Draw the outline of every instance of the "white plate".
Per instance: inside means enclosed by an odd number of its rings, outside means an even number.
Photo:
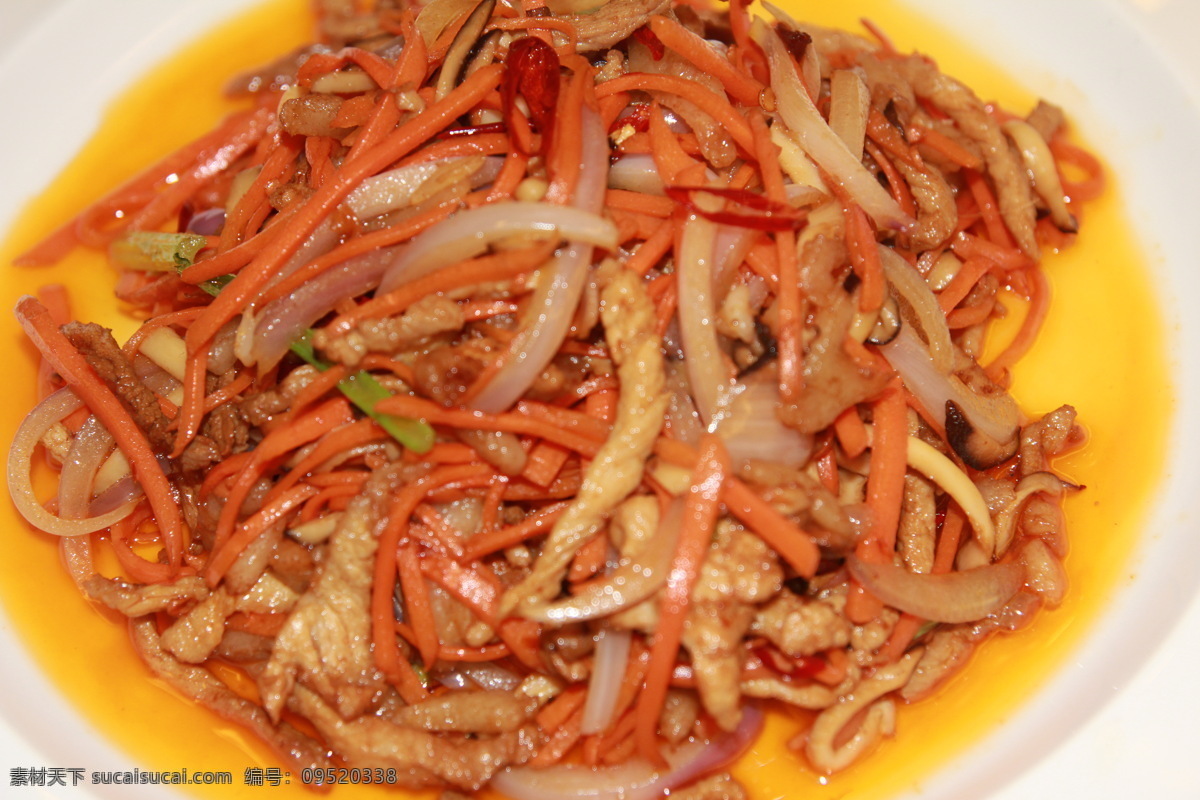
[[[1200,771],[1192,751],[1200,736],[1200,685],[1193,673],[1200,654],[1200,538],[1194,534],[1200,517],[1200,472],[1186,458],[1199,447],[1200,383],[1200,315],[1185,315],[1187,299],[1200,296],[1193,242],[1200,171],[1193,153],[1200,140],[1200,56],[1192,38],[1200,26],[1200,4],[1187,0],[910,0],[1010,70],[1019,81],[1038,88],[1048,79],[1069,93],[1070,113],[1103,147],[1120,178],[1136,229],[1149,251],[1164,301],[1181,412],[1172,433],[1166,480],[1140,550],[1139,579],[1122,592],[1067,666],[1004,726],[955,766],[930,779],[919,797],[1041,800],[1064,797],[1115,800],[1138,796],[1200,798]],[[179,45],[249,3],[245,0],[4,0],[0,9],[0,107],[7,117],[0,129],[0,153],[7,154],[0,194],[0,229],[66,162],[91,132],[107,100]],[[135,766],[86,726],[26,657],[6,617],[0,617],[0,794],[24,797],[121,798],[162,796],[150,786],[99,793],[94,788],[10,789],[12,770],[32,766],[71,765],[108,771]],[[12,109],[38,109],[38,130],[16,125]],[[1163,607],[1180,609],[1181,618],[1162,617]],[[46,104],[49,96],[72,103]]]

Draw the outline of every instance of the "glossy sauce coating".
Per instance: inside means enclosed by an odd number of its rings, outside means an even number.
[[[800,726],[795,720],[773,715],[763,739],[736,771],[755,797],[884,798],[914,787],[996,727],[1061,664],[1104,608],[1106,598],[1137,574],[1129,562],[1149,500],[1157,481],[1173,402],[1167,389],[1149,392],[1138,387],[1169,387],[1163,334],[1144,265],[1122,210],[1119,184],[1111,178],[1108,195],[1085,209],[1082,237],[1066,256],[1047,255],[1047,273],[1055,294],[1049,322],[1032,354],[1015,370],[1014,394],[1031,417],[1072,402],[1091,437],[1086,447],[1057,463],[1066,477],[1088,488],[1067,501],[1071,590],[1064,605],[1018,636],[992,639],[954,682],[934,699],[900,711],[897,737],[847,772],[826,780],[805,769],[802,758],[783,747]],[[44,670],[88,720],[147,769],[230,770],[236,788],[188,789],[204,797],[230,797],[242,790],[245,768],[274,765],[265,748],[246,734],[179,700],[151,680],[130,649],[125,630],[82,600],[60,567],[54,540],[30,531],[6,505],[0,518],[7,533],[6,557],[0,560],[0,597]],[[188,48],[121,98],[83,152],[28,210],[0,250],[6,303],[46,282],[63,281],[70,286],[77,316],[113,326],[122,340],[136,325],[116,312],[110,289],[115,276],[98,253],[78,252],[55,268],[23,271],[10,269],[12,258],[98,194],[209,127],[229,108],[217,99],[228,74],[266,60],[305,39],[310,28],[299,0],[275,0]],[[1023,114],[1036,100],[945,35],[886,0],[859,0],[850,10],[829,2],[788,9],[802,19],[855,30],[864,16],[885,29],[900,50],[920,49],[981,94]],[[0,432],[7,440],[33,401],[33,350],[21,344],[20,357],[10,359],[15,391],[0,399]],[[314,797],[294,784],[253,789],[277,798]],[[335,789],[332,797],[397,797],[371,787]],[[1020,302],[1013,299],[1011,319],[1001,328],[994,345],[1020,324]],[[20,339],[15,321],[6,315],[0,322],[6,344]],[[188,114],[163,113],[184,98]],[[1088,142],[1102,154],[1104,141]]]

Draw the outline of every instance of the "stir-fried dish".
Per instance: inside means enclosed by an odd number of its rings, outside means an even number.
[[[791,748],[818,773],[841,771],[894,733],[897,706],[934,695],[990,636],[1019,630],[1066,591],[1062,496],[1077,489],[1053,473],[1053,458],[1083,441],[1070,405],[1029,418],[1009,396],[1010,369],[1032,345],[1050,300],[1038,253],[1070,246],[1083,202],[1103,188],[1096,160],[1065,138],[1063,113],[1048,102],[1017,111],[990,106],[924,56],[903,54],[868,24],[862,35],[804,25],[777,8],[660,0],[348,2],[318,4],[316,43],[229,84],[241,111],[94,204],[23,258],[49,262],[76,245],[105,249],[119,273],[115,297],[143,323],[125,343],[97,324],[73,321],[61,286],[19,300],[15,312],[43,359],[41,402],[24,421],[9,455],[9,494],[31,525],[55,535],[79,591],[128,618],[133,645],[154,675],[194,702],[262,737],[294,776],[321,785],[330,767],[367,768],[378,782],[467,793],[489,785],[515,797],[745,797],[726,769],[758,732],[764,709],[803,710]],[[989,328],[1013,306],[1023,317],[1010,341],[986,349]],[[57,471],[55,497],[34,495],[43,450]]]

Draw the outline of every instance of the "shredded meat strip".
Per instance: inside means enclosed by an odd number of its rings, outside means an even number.
[[[665,373],[661,339],[655,332],[654,307],[639,276],[618,269],[604,285],[601,294],[601,316],[609,349],[618,370],[621,392],[613,431],[587,469],[575,501],[556,523],[533,570],[521,583],[505,592],[500,612],[509,613],[523,603],[545,602],[559,594],[563,575],[576,551],[602,527],[608,514],[640,484],[647,459],[662,426],[669,397],[664,387]]]
[[[886,371],[859,365],[846,351],[843,344],[853,320],[856,304],[850,301],[836,276],[847,261],[842,243],[821,235],[804,246],[802,280],[811,304],[811,319],[807,329],[814,334],[806,347],[802,362],[804,389],[795,400],[781,405],[777,412],[784,423],[802,432],[814,433],[830,425],[842,410],[877,395],[885,386],[890,374]]]
[[[592,13],[567,15],[562,18],[574,24],[578,35],[578,52],[590,52],[609,48],[627,38],[648,22],[651,16],[664,12],[671,5],[670,0],[609,0]]]
[[[187,576],[170,583],[139,585],[115,578],[111,579],[96,575],[83,582],[82,587],[89,598],[130,617],[137,617],[162,611],[170,611],[201,600],[208,596],[209,590],[203,579],[197,576]]]
[[[160,641],[164,649],[182,662],[196,664],[206,661],[222,639],[226,620],[236,607],[236,599],[220,587],[178,619],[161,634]]]
[[[433,295],[417,300],[400,316],[365,320],[345,334],[330,333],[328,329],[318,329],[313,336],[313,344],[331,359],[352,366],[357,366],[364,356],[371,352],[394,353],[411,349],[430,336],[462,330],[465,320],[461,306],[452,299],[439,295]]]
[[[699,696],[704,707],[723,730],[733,730],[741,720],[740,683],[744,657],[743,639],[755,616],[755,607],[779,591],[782,585],[783,573],[773,552],[755,536],[725,522],[719,525],[713,546],[708,552],[693,590],[681,641],[690,653]]]
[[[763,636],[773,643],[784,653],[793,657],[808,656],[827,649],[844,647],[850,642],[851,626],[837,606],[825,600],[800,596],[790,591],[783,591],[775,599],[760,609],[753,622],[751,630],[756,634]]]
[[[379,525],[384,524],[388,499],[400,483],[400,470],[392,467],[376,471],[346,510],[329,542],[314,585],[302,596],[277,637],[271,658],[258,682],[266,710],[277,720],[298,680],[331,703],[346,719],[362,714],[385,685],[375,665],[370,647],[370,596]]]
[[[898,67],[918,95],[927,99],[954,120],[961,131],[981,147],[989,174],[994,182],[1001,215],[1023,252],[1034,258],[1038,257],[1038,247],[1035,234],[1036,210],[1031,183],[1019,158],[1013,151],[1000,126],[973,91],[958,81],[944,74],[929,60],[916,56],[898,60]]]
[[[168,429],[170,422],[161,409],[154,394],[136,374],[132,363],[122,350],[109,329],[94,323],[71,322],[61,327],[62,332],[84,357],[95,372],[113,391],[130,412],[156,452],[168,453],[173,449],[174,438]]]
[[[499,690],[480,690],[452,692],[403,708],[391,715],[393,721],[407,726],[433,731],[447,731],[463,733],[495,734],[515,731],[528,722],[538,707],[537,701],[525,693]]]
[[[304,768],[333,766],[323,745],[284,722],[275,725],[260,706],[239,696],[204,667],[180,663],[162,648],[153,616],[146,616],[130,621],[131,636],[136,650],[155,676],[165,681],[187,699],[212,711],[222,718],[245,727],[268,744],[295,774]]]
[[[380,716],[366,715],[347,720],[315,694],[303,687],[297,687],[292,699],[296,709],[313,723],[331,747],[351,764],[362,767],[397,769],[397,784],[409,788],[421,788],[448,784],[453,787],[470,791],[478,790],[505,766],[524,763],[532,756],[538,739],[537,726],[531,723],[512,731],[492,736],[475,736],[464,734],[437,733],[397,724]]]

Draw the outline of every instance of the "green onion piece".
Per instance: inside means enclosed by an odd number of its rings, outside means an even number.
[[[162,272],[187,268],[193,264],[196,254],[207,245],[207,238],[198,234],[145,231],[132,231],[121,236],[112,242],[109,249],[110,262],[121,268],[141,271]]]
[[[933,621],[927,621],[920,626],[913,636],[914,641],[921,639],[923,637],[939,627],[940,623]]]
[[[378,423],[386,432],[411,451],[420,454],[428,452],[434,444],[435,434],[431,426],[422,421],[376,412],[375,403],[393,395],[367,372],[361,370],[338,382],[338,388],[354,405]],[[332,366],[317,356],[311,342],[312,331],[308,330],[303,337],[290,345],[291,351],[321,372]]]
[[[418,454],[427,453],[435,442],[435,432],[429,424],[419,420],[376,412],[375,403],[393,395],[366,371],[361,370],[337,383],[339,390],[358,408],[374,420],[390,435],[406,448]],[[327,371],[332,366],[317,356],[311,342],[312,329],[308,329],[300,339],[290,345],[291,351],[303,360],[320,371]],[[233,275],[226,275],[198,284],[199,288],[214,297],[233,279]]]
[[[230,275],[224,275],[202,282],[196,286],[211,296],[216,297],[226,284],[232,281],[234,276]]]

